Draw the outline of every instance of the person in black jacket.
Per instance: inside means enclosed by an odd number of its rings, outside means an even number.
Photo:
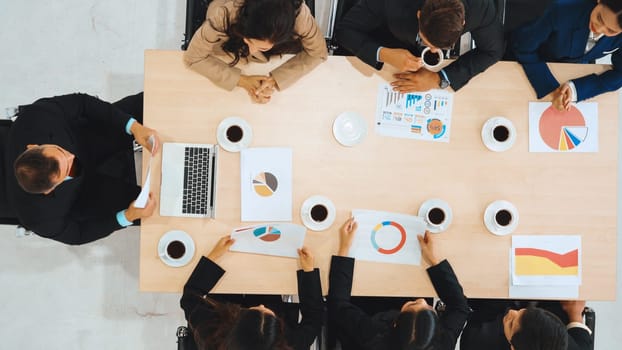
[[[20,107],[18,117],[11,127],[6,146],[6,164],[2,164],[5,168],[8,203],[14,210],[21,224],[41,236],[72,245],[84,244],[107,236],[114,231],[130,225],[136,220],[151,215],[155,207],[155,199],[151,198],[144,209],[136,208],[131,204],[141,190],[136,181],[134,171],[119,172],[120,165],[126,169],[133,169],[133,139],[150,151],[157,152],[158,137],[155,131],[142,125],[143,94],[139,93],[125,98],[113,104],[85,94],[74,94],[40,99],[29,105]]]
[[[216,262],[225,253],[234,242],[228,235],[220,239],[208,255],[201,258],[185,285],[180,303],[195,343],[198,350],[219,349],[254,350],[283,349],[308,350],[321,330],[323,321],[324,309],[320,279],[319,269],[314,268],[314,258],[310,251],[304,247],[298,251],[302,269],[297,271],[299,304],[302,320],[298,323],[298,306],[293,317],[287,317],[286,305],[278,298],[274,300],[268,296],[247,297],[215,294],[209,293],[223,276],[225,272]],[[267,303],[257,305],[258,301]]]
[[[591,331],[583,322],[582,314],[586,301],[530,301],[482,299],[469,299],[469,305],[473,311],[469,318],[463,332],[460,343],[460,350],[478,350],[482,349],[517,350],[589,350],[593,349],[593,340],[591,336]]]
[[[379,70],[386,62],[402,72],[395,75],[397,80],[392,83],[395,90],[402,92],[423,91],[450,86],[456,91],[463,87],[472,77],[480,73],[502,58],[504,50],[503,28],[499,18],[494,0],[361,0],[345,14],[336,29],[336,38],[340,44],[369,65]],[[470,32],[477,47],[466,53],[437,73],[428,70],[422,67],[420,56],[423,46],[428,46],[433,51],[451,48],[463,32]]]
[[[419,299],[405,303],[400,310],[388,310],[370,316],[351,301],[351,293],[354,263],[355,259],[347,257],[357,228],[357,223],[350,217],[340,229],[340,242],[338,255],[332,257],[329,278],[328,313],[329,331],[336,334],[343,350],[422,349],[453,350],[469,312],[466,298],[449,262],[445,260],[439,261],[434,254],[433,239],[428,232],[423,236],[418,236],[423,258],[430,266],[427,270],[433,285],[438,295],[447,305],[443,315],[438,316],[431,306],[423,299]]]

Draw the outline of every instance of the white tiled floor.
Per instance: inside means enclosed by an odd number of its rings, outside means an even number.
[[[0,227],[0,245],[4,250],[0,257],[0,337],[3,349],[175,349],[174,333],[177,325],[183,324],[183,315],[178,305],[179,294],[138,293],[138,229],[132,228],[118,232],[107,238],[85,246],[71,247],[37,237],[16,238],[11,227]],[[185,13],[185,0],[60,0],[52,1],[32,0],[16,1],[0,0],[0,114],[4,114],[4,108],[31,102],[39,97],[78,91],[98,95],[104,99],[113,100],[142,89],[143,50],[148,48],[178,49],[182,38]],[[622,318],[622,301],[615,302],[590,303],[597,311],[597,350],[616,350],[622,342],[622,334],[618,331]],[[320,9],[328,9],[327,0],[317,0]],[[622,283],[618,278],[618,301]],[[618,261],[618,269],[622,272],[622,264]]]

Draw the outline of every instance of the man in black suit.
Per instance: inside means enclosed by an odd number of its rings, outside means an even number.
[[[133,166],[132,137],[149,151],[157,151],[158,139],[155,131],[141,125],[143,97],[141,93],[111,104],[85,94],[76,94],[40,99],[30,105],[21,107],[7,140],[5,169],[7,174],[6,185],[9,203],[16,213],[20,222],[38,235],[72,245],[84,244],[107,236],[114,231],[130,225],[137,220],[151,215],[155,207],[155,201],[151,196],[144,208],[135,208],[132,202],[138,195],[140,188],[127,172],[119,174],[119,167]]]
[[[536,349],[559,350],[593,350],[593,340],[591,336],[591,330],[583,323],[582,312],[585,306],[585,301],[543,301],[537,302],[506,300],[478,299],[469,299],[469,306],[473,309],[462,335],[460,345],[460,350],[503,349],[511,350]]]
[[[494,0],[361,0],[350,9],[336,28],[336,37],[340,44],[369,65],[379,70],[385,62],[403,72],[394,76],[398,79],[392,83],[394,89],[401,92],[424,91],[435,88],[445,88],[450,86],[456,91],[463,87],[470,79],[501,59],[504,49],[503,29]],[[451,48],[463,32],[470,32],[477,47],[466,53],[437,73],[425,69],[420,58],[422,48],[426,46],[435,51]]]

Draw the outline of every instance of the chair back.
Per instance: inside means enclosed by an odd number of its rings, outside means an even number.
[[[7,169],[9,169],[9,165],[6,159],[6,147],[8,136],[12,123],[12,121],[7,119],[2,119],[0,122],[0,224],[17,225],[20,223],[16,218],[16,214],[9,206],[7,198]]]

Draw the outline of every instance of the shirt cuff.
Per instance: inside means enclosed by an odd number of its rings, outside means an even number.
[[[125,217],[126,210],[121,210],[123,211],[119,211],[116,215],[116,219],[120,226],[126,227],[131,225],[134,223],[132,222],[127,220],[126,215]]]
[[[125,128],[125,132],[129,135],[131,135],[131,131],[130,130],[132,126],[136,121],[134,118],[130,118],[126,124]]]
[[[576,88],[573,82],[572,81],[568,81],[567,83],[571,89],[572,94],[571,99],[572,102],[577,102],[577,93]]]
[[[442,69],[438,72],[440,72],[444,78],[444,80],[446,80],[451,86],[451,82],[448,77],[444,69]]]
[[[585,329],[591,336],[592,332],[589,327],[588,327],[584,324],[580,322],[571,322],[566,326],[567,330],[573,328],[580,328]]]
[[[380,51],[383,47],[381,46],[379,47],[378,48],[376,54],[376,61],[379,62],[383,62],[380,60],[379,53],[380,55]]]

